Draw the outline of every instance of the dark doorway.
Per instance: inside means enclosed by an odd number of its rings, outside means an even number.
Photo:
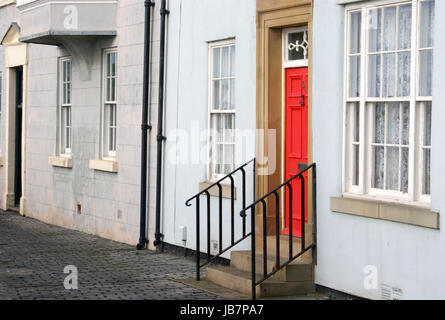
[[[22,195],[22,127],[23,85],[23,68],[19,66],[16,70],[16,94],[15,117],[15,143],[14,176],[14,204],[17,208],[20,204],[20,199]]]

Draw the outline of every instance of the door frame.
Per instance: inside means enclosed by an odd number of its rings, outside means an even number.
[[[301,31],[305,31],[309,32],[307,24],[302,26],[287,28],[282,29],[282,73],[282,114],[282,127],[281,144],[283,147],[281,150],[281,157],[282,161],[281,166],[281,179],[284,183],[286,176],[286,106],[286,102],[287,82],[286,71],[289,69],[308,68],[308,77],[310,80],[309,67],[309,60],[286,61],[285,56],[285,51],[287,43],[286,37],[289,33]],[[286,224],[286,215],[283,209],[286,208],[285,204],[286,198],[285,194],[282,190],[280,195],[281,199],[281,208],[280,212],[281,218],[281,232],[285,228]],[[308,138],[310,134],[309,116],[308,119]],[[310,159],[309,153],[310,152],[308,143],[308,158]],[[308,91],[308,96],[311,96],[311,91]],[[308,90],[312,89],[308,85]],[[309,115],[309,108],[308,110],[308,117]]]
[[[4,165],[2,169],[4,176],[4,187],[1,202],[1,207],[4,211],[11,209],[15,210],[19,209],[20,214],[25,215],[26,193],[26,142],[27,124],[28,78],[28,45],[19,41],[20,35],[20,27],[14,22],[8,30],[0,43],[5,47],[6,103],[4,110],[4,121],[5,145],[3,149]],[[20,207],[16,208],[14,202],[15,193],[14,189],[15,185],[15,141],[16,87],[16,69],[22,67],[22,122],[21,145],[21,188]]]
[[[309,89],[308,102],[308,163],[312,162],[312,67],[312,0],[277,0],[273,1],[265,0],[257,0],[257,98],[256,123],[258,131],[256,142],[256,156],[258,160],[256,186],[256,198],[261,197],[273,188],[283,182],[283,150],[282,145],[283,97],[284,83],[282,77],[283,63],[282,55],[283,49],[282,30],[287,28],[307,26],[308,30],[308,46],[309,50],[308,63]],[[308,206],[308,220],[306,236],[307,241],[312,241],[312,208]],[[269,128],[274,128],[272,117],[279,113],[281,117],[280,123],[275,126],[277,129],[276,138]],[[312,201],[312,192],[311,173],[309,173],[308,194],[308,204]],[[273,142],[277,145],[276,160],[271,155]],[[267,218],[268,225],[273,226],[275,218],[272,213]],[[261,225],[262,218],[258,210],[256,216],[257,225]],[[267,235],[275,235],[274,228],[268,228]],[[255,231],[261,236],[263,232],[260,227]],[[274,160],[278,167],[274,172]],[[280,210],[282,218],[284,213]]]

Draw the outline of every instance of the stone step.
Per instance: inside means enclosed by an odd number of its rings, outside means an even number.
[[[313,267],[311,262],[302,261],[297,259],[270,278],[272,279],[282,281],[313,281]],[[252,268],[251,263],[251,258],[252,256],[251,251],[231,251],[231,266],[242,271],[251,272]],[[258,254],[256,257],[256,273],[263,275],[263,255]],[[267,258],[267,273],[269,273],[276,269],[276,261],[274,256],[270,255]],[[280,257],[280,265],[288,261],[288,257]]]
[[[289,257],[289,236],[280,235],[280,256],[283,257],[287,261]],[[267,251],[267,255],[274,256],[276,255],[276,236],[266,236]],[[298,238],[292,238],[292,252],[294,257],[297,254],[301,251],[301,240]],[[256,253],[263,256],[263,238],[259,236],[256,240]],[[296,260],[301,261],[312,263],[312,253],[310,249],[308,252],[307,252]],[[312,243],[307,243],[306,246],[311,244]]]
[[[208,280],[221,286],[251,296],[252,291],[251,287],[252,283],[251,277],[251,273],[231,267],[217,266],[208,267],[206,272]],[[289,282],[269,279],[256,287],[256,294],[258,298],[276,297],[280,297],[306,294],[314,292],[314,285],[312,281],[297,281]],[[262,278],[259,274],[257,278],[258,279]]]

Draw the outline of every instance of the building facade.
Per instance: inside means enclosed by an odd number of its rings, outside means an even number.
[[[81,1],[62,2],[44,1],[8,1],[0,10],[5,19],[1,19],[3,34],[10,34],[4,40],[11,38],[23,47],[23,60],[8,66],[8,61],[16,59],[16,52],[8,49],[18,47],[15,43],[1,47],[3,82],[2,100],[4,109],[1,129],[2,135],[2,210],[17,208],[23,214],[50,223],[98,235],[119,241],[133,244],[139,232],[141,114],[144,54],[144,1],[97,1],[93,3]],[[16,104],[14,100],[17,95],[13,86],[16,76],[23,69],[23,104],[22,121],[15,121]],[[153,32],[152,61],[153,67],[159,59],[159,34]],[[159,23],[159,7],[152,18],[153,27]],[[151,70],[153,80],[158,76],[155,68]],[[22,141],[18,148],[14,147],[16,141]],[[18,160],[18,149],[23,156]],[[21,137],[14,135],[21,131]],[[91,17],[91,12],[99,14]],[[153,106],[157,103],[154,97]]]
[[[304,248],[294,279],[278,278],[282,290],[259,285],[259,294],[307,292],[314,289],[314,284],[369,299],[444,299],[445,277],[440,273],[445,265],[440,217],[443,207],[441,180],[445,175],[440,164],[443,135],[440,123],[445,114],[439,107],[445,98],[440,88],[445,67],[439,58],[445,47],[439,35],[445,16],[444,2],[431,0],[246,0],[242,1],[156,0],[152,11],[149,64],[150,126],[148,157],[149,164],[147,214],[149,248],[153,248],[154,233],[165,243],[232,260],[232,269],[208,269],[207,278],[242,291],[251,278],[243,254],[256,248],[259,255],[286,256],[291,243]],[[115,1],[0,1],[0,33],[4,36],[0,47],[1,119],[0,123],[2,159],[0,190],[3,210],[18,208],[23,215],[135,245],[140,235],[141,116],[143,89],[144,46],[144,1],[123,0]],[[236,267],[247,274],[245,279],[233,277],[233,284],[221,275]],[[265,266],[265,273],[279,266],[280,260]],[[166,16],[165,31],[160,17]],[[165,52],[160,38],[165,35]],[[101,12],[92,18],[87,12]],[[252,225],[256,239],[252,246]]]

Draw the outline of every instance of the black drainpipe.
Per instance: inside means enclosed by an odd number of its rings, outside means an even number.
[[[149,85],[150,63],[149,59],[150,49],[150,37],[151,33],[150,29],[151,19],[151,9],[155,4],[150,0],[145,0],[145,23],[144,46],[144,59],[143,82],[143,93],[142,116],[142,121],[141,128],[142,132],[141,155],[141,180],[140,203],[140,235],[139,242],[137,246],[138,251],[144,249],[148,241],[146,237],[146,218],[147,196],[147,162],[148,144],[148,131],[152,129],[152,126],[148,124],[149,104]]]
[[[163,143],[166,138],[163,135],[164,88],[165,41],[166,17],[169,12],[166,8],[166,0],[162,0],[160,12],[161,17],[160,34],[160,50],[159,73],[159,86],[158,101],[157,144],[157,157],[156,190],[156,212],[155,237],[154,246],[158,246],[161,242],[163,236],[160,232],[161,205],[162,177],[162,153]]]

